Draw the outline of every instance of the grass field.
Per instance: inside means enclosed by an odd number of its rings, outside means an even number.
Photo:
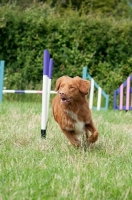
[[[20,103],[22,102],[12,103],[4,102],[0,104],[0,200],[82,200],[132,200],[132,112],[111,111],[93,112],[93,117],[100,134],[98,142],[86,149],[84,148],[76,149],[71,146],[60,130],[56,122],[54,121],[50,109],[49,116],[49,120],[47,130],[47,138],[43,140],[40,136],[41,122],[41,104],[37,103]]]

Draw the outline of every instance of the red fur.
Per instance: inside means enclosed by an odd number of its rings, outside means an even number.
[[[77,77],[71,78],[67,76],[63,76],[56,81],[56,86],[55,91],[58,91],[58,93],[54,98],[52,102],[52,110],[54,118],[59,125],[62,131],[66,136],[68,138],[72,145],[79,147],[81,144],[80,140],[78,138],[79,134],[84,134],[85,132],[86,136],[87,142],[94,143],[98,138],[98,132],[96,129],[92,120],[91,112],[89,108],[88,102],[86,96],[88,94],[90,87],[90,82],[86,80],[84,80],[79,77]],[[89,135],[89,130],[91,133],[91,135]]]

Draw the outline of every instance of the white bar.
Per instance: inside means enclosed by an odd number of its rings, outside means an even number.
[[[3,94],[8,93],[15,93],[15,90],[3,90]]]
[[[42,91],[36,90],[22,90],[24,93],[29,94],[42,94]],[[3,94],[8,93],[14,93],[19,94],[14,91],[16,90],[3,90]],[[50,94],[56,94],[58,93],[54,91],[50,91]]]
[[[89,106],[91,110],[93,106],[93,102],[94,90],[94,79],[92,77],[91,82],[91,87],[90,92],[89,105]]]
[[[48,90],[47,103],[47,111],[46,122],[47,124],[48,118],[48,114],[49,108],[50,94],[51,84],[51,80],[52,79],[48,78]]]
[[[101,104],[101,96],[102,90],[99,86],[98,91],[98,95],[97,106],[97,110],[100,110]]]
[[[38,93],[42,94],[42,91],[34,90],[25,90],[23,91],[27,94],[36,94],[34,93],[40,94]]]
[[[54,91],[50,91],[50,94],[56,94],[58,93]]]
[[[47,94],[48,90],[48,87],[47,89],[48,83],[48,77],[45,75],[43,75],[43,79],[42,92],[43,90],[42,95],[42,110],[41,125],[41,130],[46,130],[46,126],[47,116],[47,102],[48,92]]]

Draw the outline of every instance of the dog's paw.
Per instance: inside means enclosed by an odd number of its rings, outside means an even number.
[[[97,141],[98,139],[98,132],[97,134],[91,135],[88,139],[88,143],[93,143]]]
[[[78,148],[81,147],[81,142],[79,140],[75,140],[77,141],[74,141],[74,143],[72,143],[73,146]]]

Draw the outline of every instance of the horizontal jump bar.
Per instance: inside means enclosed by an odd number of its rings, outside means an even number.
[[[8,93],[15,93],[28,94],[42,94],[42,91],[40,90],[3,90],[3,94]],[[52,91],[50,91],[50,94],[55,94],[58,92]]]

